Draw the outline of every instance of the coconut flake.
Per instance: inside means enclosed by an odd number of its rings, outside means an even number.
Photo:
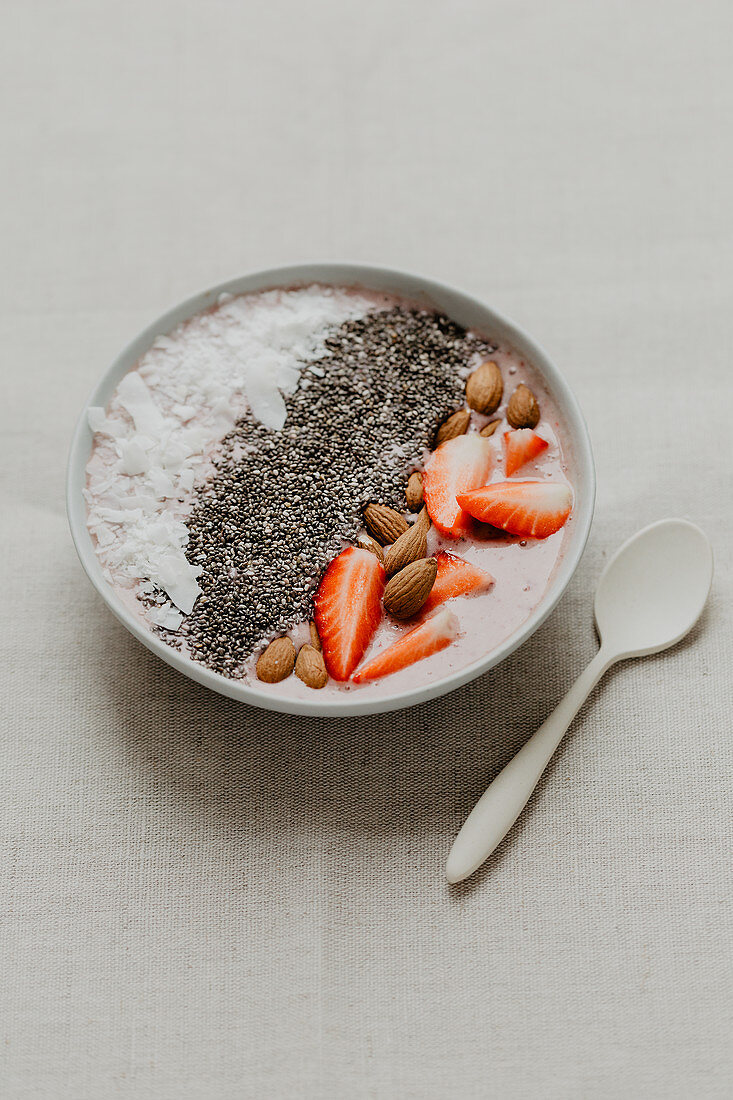
[[[188,405],[177,404],[173,406],[172,412],[182,423],[186,423],[196,416],[198,410],[194,405]]]
[[[88,424],[95,435],[95,447],[87,469],[88,520],[106,576],[123,585],[150,583],[163,590],[180,611],[169,611],[167,622],[180,613],[189,614],[200,591],[196,578],[201,571],[186,560],[188,533],[185,523],[198,470],[204,470],[212,449],[250,405],[253,415],[273,431],[281,431],[287,414],[282,394],[295,391],[302,371],[325,353],[327,336],[334,327],[383,306],[372,297],[315,285],[301,289],[219,297],[217,308],[198,315],[157,339],[135,368],[123,377],[107,411],[94,406],[87,411]]]
[[[173,480],[159,467],[153,467],[149,469],[149,479],[152,487],[158,499],[161,502],[176,495],[176,491],[174,487]]]
[[[106,416],[105,410],[98,407],[90,407],[87,411],[87,421],[92,432],[107,435],[114,438],[119,438],[125,434],[125,425],[121,422]]]
[[[118,402],[131,415],[136,428],[139,432],[155,436],[163,427],[164,419],[160,411],[155,405],[148,387],[138,372],[133,370],[123,377],[117,388],[116,395]]]
[[[87,421],[92,433],[101,432],[106,418],[106,414],[104,409],[100,407],[89,407],[87,411]]]
[[[150,577],[166,591],[172,601],[185,615],[190,613],[201,590],[196,580],[202,570],[191,565],[182,555],[175,554],[159,555],[156,562],[151,563]]]
[[[132,476],[145,473],[149,467],[149,462],[146,453],[134,438],[121,444],[121,458],[120,469],[122,473]]]
[[[169,602],[159,607],[151,608],[148,612],[148,618],[153,624],[168,630],[174,631],[178,630],[183,619],[183,615],[178,611],[174,609]]]

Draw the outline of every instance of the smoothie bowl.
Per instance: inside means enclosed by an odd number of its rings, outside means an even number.
[[[478,301],[430,279],[366,265],[321,263],[270,270],[231,281],[197,296],[160,318],[126,349],[101,380],[82,413],[72,445],[66,491],[71,530],[83,567],[115,615],[147,647],[189,677],[225,695],[268,709],[301,714],[367,714],[408,706],[452,690],[501,661],[535,630],[555,606],[581,558],[594,510],[594,470],[587,430],[574,397],[548,357],[526,334]]]

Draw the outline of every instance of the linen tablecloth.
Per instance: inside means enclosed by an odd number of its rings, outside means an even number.
[[[731,380],[733,9],[727,0],[465,2],[280,3],[10,0],[0,41],[2,136],[2,388],[0,548],[2,552],[0,882],[0,1095],[11,1098],[484,1097],[722,1097],[731,1095],[731,544]],[[589,419],[600,486],[590,546],[559,608],[531,640],[500,666],[446,699],[383,717],[313,721],[265,714],[211,694],[164,666],[122,629],[89,586],[72,549],[64,513],[64,465],[72,428],[89,389],[123,344],[162,311],[196,290],[250,269],[312,258],[349,258],[411,269],[460,285],[518,321],[545,345],[566,375]],[[474,881],[449,889],[442,868],[455,832],[480,792],[545,717],[595,651],[591,593],[606,558],[637,528],[670,514],[691,518],[713,539],[717,571],[710,603],[693,635],[669,653],[616,667],[584,708],[513,834]]]

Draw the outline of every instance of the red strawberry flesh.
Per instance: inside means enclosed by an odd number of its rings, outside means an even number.
[[[534,481],[506,481],[488,485],[471,492],[459,494],[457,503],[475,518],[519,536],[544,538],[554,533],[564,525],[572,509],[572,493],[568,485],[562,483]]]
[[[458,620],[447,608],[443,608],[404,635],[364,665],[353,677],[354,683],[361,683],[367,680],[377,679],[398,671],[447,647],[456,636],[458,629]]]
[[[336,681],[347,681],[362,658],[382,617],[381,600],[385,585],[385,571],[377,557],[368,550],[349,547],[330,563],[322,579],[314,599],[314,618],[322,644],[324,660],[329,673]]]
[[[494,582],[494,578],[486,571],[447,551],[441,551],[437,556],[438,570],[434,585],[422,610],[428,611],[449,599],[488,589]]]
[[[505,451],[505,475],[510,476],[526,463],[536,458],[548,448],[549,443],[530,428],[505,432],[503,436]]]
[[[491,472],[493,456],[490,440],[477,434],[470,434],[456,437],[442,444],[430,455],[423,474],[423,494],[428,513],[437,530],[446,537],[459,538],[469,533],[471,529],[470,518],[457,503],[457,496],[485,484]]]

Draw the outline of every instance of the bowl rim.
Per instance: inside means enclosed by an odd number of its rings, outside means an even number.
[[[527,640],[551,614],[565,591],[581,559],[590,531],[595,504],[596,476],[588,428],[579,405],[567,381],[542,346],[520,326],[476,297],[441,281],[401,269],[358,262],[324,260],[304,262],[248,272],[192,295],[157,318],[124,347],[94,386],[80,413],[70,447],[66,477],[67,516],[74,546],[88,578],[114,615],[143,645],[188,678],[223,695],[265,710],[307,716],[367,715],[403,709],[441,696],[459,688],[501,662]],[[93,436],[88,426],[87,411],[92,405],[106,405],[117,382],[137,362],[158,335],[168,332],[183,320],[213,305],[221,294],[239,294],[283,286],[305,285],[320,282],[326,285],[361,286],[429,301],[450,314],[450,309],[439,301],[448,298],[455,308],[485,314],[486,324],[529,358],[553,397],[571,433],[577,480],[584,479],[583,493],[575,508],[572,544],[565,548],[542,599],[524,622],[505,640],[486,655],[432,683],[382,696],[361,697],[356,693],[323,698],[315,691],[313,699],[297,699],[224,677],[167,645],[146,628],[127,608],[104,577],[86,522],[86,504],[82,491]]]

